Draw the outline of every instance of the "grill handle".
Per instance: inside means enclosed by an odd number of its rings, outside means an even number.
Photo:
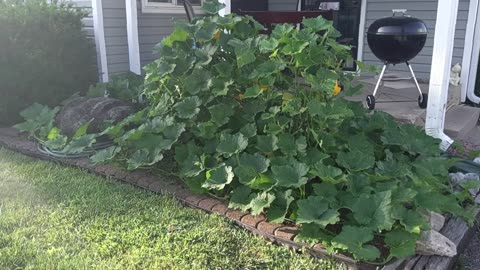
[[[403,14],[401,15],[404,16],[405,16],[407,11],[407,9],[392,9],[393,16],[394,16],[399,13]]]

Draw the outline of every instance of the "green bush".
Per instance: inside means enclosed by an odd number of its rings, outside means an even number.
[[[89,85],[96,80],[95,57],[94,46],[84,33],[81,20],[86,14],[84,10],[75,7],[70,4],[49,4],[43,1],[11,1],[0,0],[0,125],[8,125],[19,121],[18,113],[34,102],[55,106],[75,92],[87,91]]]

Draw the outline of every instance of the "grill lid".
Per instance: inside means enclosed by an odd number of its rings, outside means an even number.
[[[394,15],[392,17],[388,17],[377,20],[369,27],[367,32],[368,34],[379,35],[427,35],[427,28],[425,24],[422,20],[405,15],[406,10],[402,10],[402,16],[396,16],[396,10],[393,11]]]

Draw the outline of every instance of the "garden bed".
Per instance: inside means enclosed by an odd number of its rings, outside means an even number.
[[[257,234],[274,243],[298,250],[305,249],[314,256],[335,260],[348,266],[349,269],[452,269],[457,257],[425,256],[417,256],[393,262],[388,265],[375,265],[359,261],[342,254],[330,254],[319,244],[312,247],[304,243],[296,242],[295,238],[299,231],[299,226],[269,223],[263,215],[256,216],[236,210],[229,209],[227,202],[204,195],[194,194],[183,185],[179,180],[172,177],[157,176],[145,171],[139,170],[131,172],[111,165],[103,165],[93,166],[87,158],[71,159],[60,159],[44,155],[38,149],[37,144],[21,137],[16,129],[0,129],[0,144],[8,148],[36,158],[58,162],[83,169],[95,174],[114,178],[157,193],[164,193],[169,194],[190,207],[198,208],[211,213],[216,213],[225,217],[253,233]],[[440,232],[456,244],[458,253],[462,252],[468,242],[473,231],[465,222],[458,218],[450,218]],[[476,196],[479,202],[480,196]]]

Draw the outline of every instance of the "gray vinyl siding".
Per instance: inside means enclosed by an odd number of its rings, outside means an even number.
[[[96,45],[95,44],[95,37],[93,20],[92,13],[92,4],[91,0],[71,0],[75,5],[77,7],[83,9],[88,13],[87,15],[82,21],[84,27],[83,28],[86,34],[91,40],[92,44]],[[95,68],[99,76],[101,75],[101,71],[97,68],[101,65],[98,62],[97,56],[95,53],[95,56],[94,63],[91,64],[95,66]]]
[[[138,30],[140,54],[141,65],[142,67],[158,58],[158,55],[154,53],[154,47],[173,31],[174,19],[186,19],[186,14],[150,13],[142,13],[140,0],[137,0],[137,4],[138,10],[137,14],[138,18]]]
[[[129,71],[129,58],[128,43],[126,21],[126,16],[125,1],[119,0],[102,0],[104,21],[104,29],[106,49],[108,67],[108,71],[110,75],[125,73]]]
[[[298,0],[269,0],[269,10],[274,11],[289,10],[293,10],[291,11],[297,10],[297,8]]]
[[[426,24],[429,32],[426,44],[423,50],[411,62],[416,74],[420,79],[428,80],[431,66],[433,47],[433,42],[435,31],[435,26],[437,11],[438,0],[423,0],[419,1],[413,0],[367,0],[366,27],[365,34],[369,25],[377,19],[384,17],[391,16],[391,9],[407,9],[409,15],[423,20]],[[458,63],[462,63],[463,50],[468,14],[469,0],[460,0],[459,6],[458,19],[456,27],[452,65]],[[380,61],[376,58],[370,50],[365,35],[365,42],[364,46],[363,59],[366,64],[381,65]],[[389,69],[400,72],[409,72],[405,65],[400,64]]]

